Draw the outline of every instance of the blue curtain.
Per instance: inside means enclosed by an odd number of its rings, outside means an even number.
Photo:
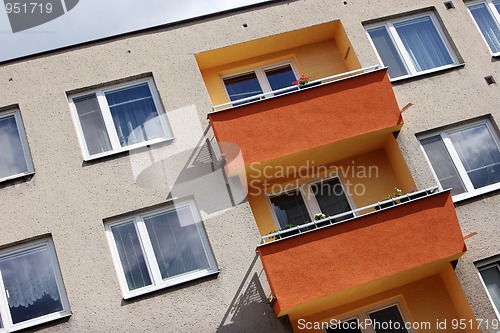
[[[492,16],[485,4],[481,3],[476,5],[469,6],[470,11],[479,27],[480,30],[493,53],[497,53],[500,52],[500,29],[499,25]],[[500,2],[495,4],[497,11],[500,6]]]

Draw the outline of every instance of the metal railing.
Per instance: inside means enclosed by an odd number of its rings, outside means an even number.
[[[399,204],[403,204],[409,202],[429,196],[433,194],[438,190],[438,186],[433,187],[409,193],[404,195],[379,202],[356,209],[319,220],[313,221],[290,228],[273,232],[261,237],[261,245],[292,237],[319,229],[347,222],[370,213],[375,213],[374,211],[389,209]],[[350,215],[352,217],[339,221],[336,220]]]
[[[378,64],[373,66],[367,67],[322,78],[308,82],[305,87],[301,88],[296,85],[279,89],[248,97],[213,106],[211,114],[213,113],[229,109],[241,105],[245,105],[267,99],[281,96],[284,94],[294,93],[304,89],[315,87],[334,82],[355,76],[372,72],[381,68]]]

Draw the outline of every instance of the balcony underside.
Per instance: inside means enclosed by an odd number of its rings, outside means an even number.
[[[269,282],[276,301],[273,306],[277,315],[281,316],[311,309],[319,309],[358,299],[418,280],[437,273],[449,262],[458,259],[465,250],[465,246],[454,208],[450,193],[447,191],[395,206],[395,207],[365,215],[349,221],[289,238],[259,246],[258,250]]]

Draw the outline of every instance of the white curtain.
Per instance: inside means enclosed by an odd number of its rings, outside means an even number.
[[[0,270],[5,288],[8,293],[8,303],[10,308],[19,306],[28,307],[46,295],[50,296],[55,301],[60,301],[60,296],[56,282],[50,257],[46,247],[41,247],[10,256],[0,260]]]
[[[492,51],[494,53],[500,52],[500,29],[499,25],[492,16],[485,4],[481,3],[476,5],[469,6],[470,11],[479,27],[479,28]],[[500,2],[496,4],[497,11],[500,6]]]
[[[424,17],[415,19],[395,24],[394,25],[399,35],[415,66],[417,71],[422,71],[447,65],[453,63],[452,59],[436,29],[430,17],[426,16]]]

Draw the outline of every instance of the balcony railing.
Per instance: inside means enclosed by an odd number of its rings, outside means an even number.
[[[399,204],[402,204],[432,195],[438,190],[438,186],[412,192],[404,195],[379,202],[356,209],[322,219],[313,221],[290,228],[270,233],[261,237],[261,244],[269,243],[296,236],[330,226],[348,222],[370,213],[374,213],[374,211],[389,209]],[[346,216],[353,216],[352,218],[344,219],[338,222],[338,218],[342,218]]]
[[[351,77],[372,72],[381,68],[378,64],[373,66],[367,67],[322,78],[308,82],[304,87],[297,88],[297,86],[291,86],[252,96],[237,100],[213,106],[212,113],[222,111],[240,105],[245,105],[263,100],[281,96],[285,94],[295,93],[301,90],[319,86],[338,81]]]

